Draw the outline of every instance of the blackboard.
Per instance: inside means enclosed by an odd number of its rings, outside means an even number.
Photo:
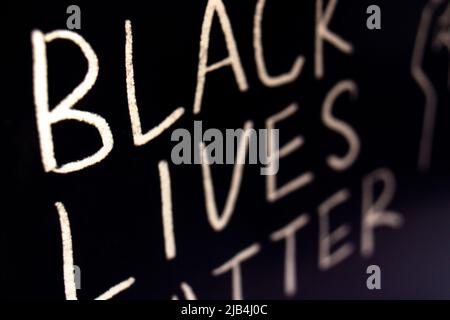
[[[4,131],[2,219],[2,292],[8,299],[69,299],[92,300],[118,284],[125,286],[113,299],[197,299],[450,298],[450,247],[449,56],[449,1],[348,1],[256,1],[204,0],[200,1],[132,1],[104,3],[79,2],[81,29],[68,30],[68,7],[74,3],[40,1],[29,3],[8,1],[2,13],[4,65],[1,126]],[[280,165],[276,180],[277,189],[303,175],[290,190],[268,196],[268,177],[260,174],[261,165],[245,164],[237,186],[237,199],[231,199],[230,220],[215,229],[208,219],[201,164],[176,165],[171,160],[173,130],[183,128],[193,133],[195,121],[202,121],[203,129],[242,128],[250,119],[255,129],[263,129],[276,114],[281,147],[294,140]],[[48,105],[54,109],[84,78],[89,66],[73,34],[89,44],[98,59],[98,75],[90,89],[72,108],[96,114],[107,122],[113,141],[112,150],[93,164],[71,172],[57,172],[59,167],[95,154],[103,145],[97,127],[72,119],[51,125],[55,164],[43,161],[43,143],[48,147],[48,138],[39,127],[37,106],[45,91],[42,85],[42,58],[48,62]],[[134,139],[129,108],[131,79],[143,134],[161,124],[169,115],[184,108],[163,132],[149,141]],[[235,165],[215,165],[210,166],[217,209],[220,215],[226,202]],[[205,39],[209,39],[207,66],[237,53],[240,63],[217,65],[206,73],[200,108],[195,111],[195,99],[199,86],[199,66]],[[368,8],[371,4],[381,8],[381,29],[367,28]],[[368,266],[378,266],[381,274],[381,289],[368,289]],[[220,267],[234,257],[240,258],[249,255],[234,274]],[[287,251],[287,241],[277,232],[292,222],[297,229]],[[70,224],[70,237],[62,231],[64,211]],[[208,18],[212,14],[211,31],[201,40]],[[63,252],[70,241],[74,251],[63,259]],[[78,268],[72,278],[69,257]],[[161,194],[161,180],[165,185],[170,193]],[[260,23],[260,40],[254,25]],[[74,278],[79,288],[71,291]]]

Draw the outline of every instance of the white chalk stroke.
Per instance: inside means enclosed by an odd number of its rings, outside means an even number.
[[[182,282],[180,285],[180,287],[184,295],[186,300],[198,300],[191,286],[186,282]],[[179,300],[178,296],[177,295],[173,295],[172,298],[172,300]]]
[[[37,124],[43,166],[46,172],[67,173],[81,170],[87,167],[94,165],[107,157],[113,147],[113,138],[112,133],[106,120],[98,114],[73,108],[91,89],[94,85],[98,76],[99,66],[98,59],[94,51],[87,41],[81,36],[75,32],[64,30],[57,30],[45,34],[38,30],[33,30],[32,35],[33,67],[33,90]],[[49,104],[48,77],[47,44],[57,40],[64,40],[69,41],[78,46],[86,59],[88,65],[88,69],[84,79],[78,86],[51,110]],[[75,120],[89,125],[95,127],[100,135],[102,146],[97,152],[80,160],[75,161],[58,166],[54,151],[54,144],[52,128],[53,125],[66,120]]]
[[[139,113],[135,89],[133,58],[133,38],[131,21],[126,19],[125,24],[126,41],[125,50],[125,56],[127,95],[128,104],[133,136],[133,141],[136,146],[142,146],[160,135],[171,126],[184,114],[185,110],[183,107],[179,107],[175,110],[158,125],[144,134],[142,131],[141,119]]]
[[[416,38],[412,59],[411,68],[411,73],[413,78],[417,83],[421,89],[425,97],[424,114],[418,161],[418,169],[422,172],[427,172],[430,167],[434,130],[438,100],[436,89],[427,75],[423,68],[423,62],[429,33],[432,23],[434,14],[443,0],[430,0],[423,9]],[[445,33],[440,33],[442,38]]]
[[[433,41],[433,46],[435,50],[447,49],[450,58],[450,1],[449,1],[445,10],[438,20],[437,31],[435,37]],[[449,58],[448,69],[448,87],[450,90],[450,60]]]
[[[76,290],[76,285],[74,271],[73,246],[70,223],[67,212],[62,202],[56,202],[55,205],[58,212],[62,238],[63,258],[63,268],[65,292],[66,300],[78,300]],[[95,299],[96,300],[109,300],[121,292],[127,289],[133,285],[135,280],[132,276],[126,280],[112,287]]]

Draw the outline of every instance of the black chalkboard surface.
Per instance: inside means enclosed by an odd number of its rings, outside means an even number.
[[[8,2],[2,11],[4,66],[1,127],[4,131],[2,220],[1,292],[8,299],[205,299],[450,298],[450,198],[449,105],[450,1],[329,0],[325,1],[204,0],[200,1],[127,1],[116,4],[105,2]],[[279,172],[275,175],[261,175],[262,164],[176,164],[172,155],[177,143],[171,138],[178,128],[193,135],[198,125],[222,133],[250,123],[257,130],[273,126],[279,132]],[[198,141],[192,138],[192,157],[198,154]],[[378,30],[373,16],[379,8],[381,17]]]

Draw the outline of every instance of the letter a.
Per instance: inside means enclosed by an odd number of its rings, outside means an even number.
[[[377,29],[381,29],[381,10],[379,6],[375,5],[372,5],[368,7],[366,12],[367,14],[371,14],[368,18],[366,24],[368,29],[371,30]]]
[[[366,285],[369,290],[371,290],[375,289],[380,290],[381,288],[381,270],[379,266],[377,265],[371,265],[367,267],[366,273],[371,275],[367,278]]]
[[[79,6],[77,5],[71,5],[67,7],[66,13],[71,15],[67,18],[66,25],[69,30],[77,29],[80,30],[81,28],[81,11]]]
[[[204,91],[205,79],[207,73],[221,68],[225,66],[231,65],[233,71],[240,91],[244,91],[248,90],[248,84],[246,78],[240,59],[233,33],[230,21],[227,14],[224,4],[221,0],[209,0],[205,12],[202,28],[200,41],[199,62],[196,89],[193,110],[193,114],[198,114],[201,110],[201,105]],[[210,35],[214,14],[217,13],[225,39],[227,49],[229,53],[228,57],[207,67],[208,57],[208,51],[210,39]]]

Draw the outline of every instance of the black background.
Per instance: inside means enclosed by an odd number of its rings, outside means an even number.
[[[355,53],[349,57],[325,43],[325,77],[321,81],[314,78],[315,1],[268,1],[264,14],[263,39],[268,68],[273,75],[288,71],[297,55],[304,54],[307,62],[299,78],[291,84],[276,88],[266,88],[257,77],[252,46],[252,25],[256,1],[225,1],[250,89],[239,93],[230,67],[208,74],[201,114],[193,116],[192,109],[198,63],[199,39],[206,1],[128,1],[120,3],[80,3],[82,18],[80,34],[91,44],[99,59],[99,76],[93,88],[76,107],[98,113],[108,121],[114,137],[114,148],[107,158],[98,164],[78,172],[66,174],[45,173],[41,163],[32,92],[32,65],[31,32],[35,28],[46,32],[66,27],[68,2],[8,2],[2,11],[5,90],[1,121],[5,139],[2,168],[5,188],[1,224],[2,235],[1,292],[7,298],[64,299],[60,230],[54,202],[64,202],[71,222],[75,263],[82,269],[82,289],[77,292],[80,299],[92,299],[113,285],[131,276],[136,278],[136,284],[116,298],[123,299],[169,299],[174,294],[181,295],[179,285],[186,280],[200,299],[226,299],[231,297],[230,274],[213,277],[211,271],[253,242],[261,243],[263,251],[243,265],[244,298],[283,298],[284,244],[269,242],[269,235],[305,211],[311,215],[311,221],[297,236],[298,293],[294,298],[450,298],[450,178],[448,74],[448,51],[433,52],[428,43],[425,58],[425,68],[439,93],[431,171],[421,175],[416,168],[423,115],[424,97],[410,73],[411,58],[421,13],[426,1],[339,1],[330,28],[354,45]],[[204,128],[238,128],[251,118],[257,128],[263,128],[266,118],[282,110],[293,102],[299,103],[299,111],[280,127],[281,145],[300,133],[305,137],[306,145],[281,162],[279,177],[280,185],[307,170],[314,170],[315,182],[272,204],[265,201],[265,181],[257,166],[246,166],[236,209],[227,228],[218,234],[209,225],[206,217],[200,165],[175,166],[170,162],[171,143],[169,134],[176,128],[193,129],[193,120],[202,120]],[[397,177],[398,189],[390,208],[403,214],[406,223],[400,231],[385,228],[376,230],[376,252],[369,260],[360,256],[361,183],[364,176],[381,167],[389,167]],[[332,212],[332,228],[349,222],[353,229],[347,240],[354,243],[356,250],[349,258],[325,273],[317,269],[318,239],[317,206],[343,187],[351,191],[352,199]],[[348,149],[345,140],[322,124],[320,114],[324,96],[342,79],[352,79],[358,84],[359,98],[353,103],[345,96],[337,101],[334,113],[352,125],[361,138],[361,153],[354,165],[347,171],[336,173],[327,166],[325,158],[332,153],[342,154]],[[155,140],[141,147],[134,147],[127,106],[124,61],[125,41],[124,22],[129,18],[133,26],[136,91],[144,132],[156,125],[178,106],[184,106],[187,112],[176,124]],[[48,48],[50,105],[55,105],[82,80],[86,71],[86,64],[77,47],[66,41],[54,41]],[[56,154],[59,164],[80,159],[96,151],[102,144],[94,128],[74,122],[63,122],[53,127]],[[171,177],[177,258],[169,262],[165,260],[161,216],[160,190],[157,163],[163,159],[169,160]],[[213,166],[216,195],[221,209],[228,190],[232,166]],[[227,55],[216,16],[211,34],[210,61],[216,61]],[[366,266],[376,264],[382,268],[382,291],[369,291],[366,287]],[[366,28],[366,7],[376,3],[382,8],[382,30],[371,31]]]

